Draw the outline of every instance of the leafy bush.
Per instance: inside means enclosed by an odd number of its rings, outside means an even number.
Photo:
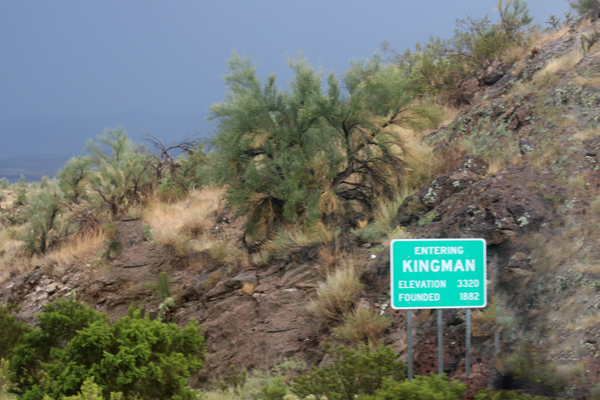
[[[496,391],[498,390],[487,390],[487,389],[479,392],[475,395],[474,400],[547,400],[551,398],[544,396],[536,396],[512,391],[504,390]]]
[[[261,388],[260,397],[261,400],[282,400],[288,392],[288,388],[283,377],[275,377],[272,381],[265,385]]]
[[[4,178],[0,178],[0,188],[1,190],[5,190],[9,188],[10,187],[10,183],[7,178],[3,177]]]
[[[544,350],[528,342],[522,342],[517,349],[510,354],[504,361],[505,368],[508,370],[508,374],[514,379],[518,379],[548,386],[554,390],[558,390],[567,382],[562,382],[557,378],[556,371],[556,366],[549,360],[547,355]]]
[[[95,384],[93,378],[86,379],[81,387],[81,391],[77,395],[73,396],[62,397],[62,400],[103,400],[105,399],[102,394],[102,388]],[[120,400],[124,397],[121,392],[111,392],[109,400]],[[47,397],[44,398],[47,399]]]
[[[20,306],[16,303],[8,303],[0,306],[0,359],[9,357],[13,348],[20,342],[23,335],[30,331],[30,328],[26,325],[18,321],[16,315],[20,309]]]
[[[107,396],[110,392],[122,392],[124,398],[155,399],[195,399],[194,391],[186,387],[187,378],[201,367],[204,356],[204,344],[195,323],[191,322],[183,329],[174,324],[167,324],[142,318],[139,310],[133,312],[133,317],[121,318],[112,325],[108,325],[106,316],[91,309],[71,298],[44,305],[44,311],[38,315],[38,328],[24,335],[23,342],[14,349],[10,367],[13,386],[12,390],[23,399],[40,400],[46,395],[54,399],[76,395],[86,380],[92,378]]]
[[[441,376],[433,373],[429,376],[417,376],[411,381],[395,381],[391,379],[386,379],[383,384],[382,388],[368,399],[372,400],[458,400],[462,398],[466,385],[457,380],[448,381],[445,376]]]
[[[355,395],[372,395],[379,389],[386,378],[393,380],[401,380],[405,378],[405,365],[398,358],[394,351],[389,346],[385,347],[381,346],[374,348],[367,346],[362,346],[357,349],[346,348],[339,345],[336,349],[327,348],[327,353],[333,359],[330,364],[320,368],[313,369],[310,373],[296,378],[292,385],[292,391],[301,398],[311,395],[321,398],[323,396],[330,400],[355,400]]]
[[[126,132],[120,125],[113,129],[106,129],[102,135],[98,136],[98,142],[88,141],[85,148],[90,154],[92,171],[88,178],[89,186],[96,195],[99,201],[105,205],[114,216],[126,210],[131,204],[142,200],[144,190],[151,186],[150,163],[149,155],[145,153],[143,147],[134,145],[128,137]]]
[[[452,101],[456,93],[459,83],[468,76],[473,74],[488,66],[494,59],[498,58],[508,50],[520,44],[524,41],[523,29],[533,21],[529,13],[526,2],[521,0],[508,1],[498,0],[496,9],[500,12],[500,20],[496,23],[492,23],[487,15],[482,18],[474,18],[458,19],[454,35],[450,40],[443,40],[438,37],[431,37],[428,43],[422,45],[417,43],[414,50],[407,50],[402,54],[396,53],[388,42],[383,42],[382,50],[390,56],[390,60],[407,71],[421,84],[426,92],[432,95],[441,97],[447,101]]]
[[[597,3],[597,0],[569,0],[569,4],[572,10],[576,11],[579,16],[583,16],[590,12],[594,7]]]
[[[90,175],[91,169],[91,158],[88,156],[71,158],[59,172],[58,175],[58,185],[66,199],[72,202],[75,202],[82,198],[86,198],[85,185],[85,180]]]
[[[28,195],[28,190],[26,184],[23,182],[17,184],[15,189],[14,191],[16,195],[16,197],[13,203],[14,206],[17,207],[23,206],[29,203],[27,195]]]
[[[0,358],[0,399],[6,400],[10,399],[8,392],[8,388],[9,382],[8,378],[9,370],[9,363],[7,359]]]
[[[48,192],[42,192],[32,198],[30,203],[31,207],[26,211],[25,215],[26,219],[29,223],[29,228],[26,232],[23,240],[27,249],[32,253],[45,254],[47,250],[57,243],[61,236],[59,220],[60,209],[58,200],[56,196]]]
[[[373,344],[378,342],[382,334],[391,324],[391,320],[386,316],[381,316],[378,312],[369,310],[365,308],[360,307],[352,312],[344,315],[344,321],[340,326],[333,329],[333,332],[341,338],[349,341],[353,344],[357,344],[361,343],[368,344]]]

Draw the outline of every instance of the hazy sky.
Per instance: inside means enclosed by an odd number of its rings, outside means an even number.
[[[33,1],[0,0],[0,119],[9,119],[48,116],[76,116],[141,111],[171,115],[194,114],[204,116],[210,104],[222,100],[225,91],[221,78],[232,49],[251,57],[258,63],[261,76],[275,71],[280,86],[285,86],[290,76],[284,57],[302,51],[313,65],[321,65],[325,71],[345,72],[350,59],[369,58],[385,39],[399,52],[432,35],[451,37],[457,19],[467,13],[477,18],[487,13],[496,21],[495,0],[317,0],[236,0],[171,0]],[[528,0],[529,7],[537,22],[543,25],[550,14],[562,15],[568,8],[567,0]],[[198,127],[198,131],[207,131],[207,125]]]

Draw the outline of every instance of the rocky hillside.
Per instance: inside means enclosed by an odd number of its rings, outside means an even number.
[[[597,44],[590,46],[581,40],[600,31],[600,21],[575,29],[566,29],[545,37],[511,66],[495,61],[485,72],[460,84],[461,111],[451,123],[423,138],[439,157],[455,157],[449,168],[402,202],[393,221],[401,237],[432,238],[484,238],[487,242],[489,308],[473,313],[473,362],[471,378],[464,375],[465,333],[464,310],[444,310],[444,370],[451,377],[468,382],[470,396],[484,388],[523,389],[531,393],[585,399],[600,381],[600,228],[600,51]],[[363,289],[356,306],[385,313],[393,321],[381,340],[406,358],[405,312],[389,308],[389,248],[385,241],[370,242],[354,234],[342,234],[334,246],[327,249],[313,244],[297,246],[269,260],[249,263],[211,250],[147,240],[144,230],[149,215],[128,215],[115,219],[112,241],[118,249],[99,266],[96,254],[85,255],[58,272],[55,265],[40,264],[32,271],[11,276],[0,287],[0,303],[17,302],[22,305],[19,316],[30,324],[45,302],[75,292],[80,299],[115,318],[125,315],[133,303],[154,316],[160,312],[154,284],[160,271],[169,273],[175,305],[166,308],[167,319],[182,325],[192,318],[200,321],[208,347],[205,367],[192,383],[199,388],[230,373],[230,366],[249,369],[268,369],[282,359],[300,359],[313,366],[324,362],[325,343],[343,341],[309,311],[311,300],[332,267],[345,262],[360,266]],[[423,309],[417,313],[414,334],[416,375],[437,372],[436,324],[434,312]],[[226,244],[240,239],[239,223],[219,204],[203,214],[199,226],[204,238]],[[203,200],[201,194],[183,207],[191,210]],[[494,332],[500,332],[501,350],[494,350]]]

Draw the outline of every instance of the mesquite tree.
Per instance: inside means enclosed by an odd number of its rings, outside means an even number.
[[[228,63],[229,71],[225,76],[225,83],[229,90],[224,101],[211,106],[211,118],[216,121],[218,130],[213,142],[217,159],[215,163],[217,178],[228,185],[227,199],[229,203],[248,216],[247,233],[265,237],[277,222],[302,220],[309,225],[325,217],[337,217],[356,209],[371,210],[378,195],[391,198],[400,181],[403,168],[403,143],[397,127],[422,128],[433,125],[440,115],[422,99],[418,84],[405,70],[395,65],[385,65],[377,55],[374,60],[354,63],[341,80],[332,73],[327,76],[327,87],[323,86],[320,71],[316,71],[302,58],[287,60],[295,75],[287,91],[278,90],[273,74],[262,84],[250,59],[235,55]]]

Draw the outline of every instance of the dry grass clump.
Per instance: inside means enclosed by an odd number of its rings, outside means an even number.
[[[405,195],[400,195],[391,201],[385,200],[379,202],[373,214],[373,220],[371,224],[355,231],[364,242],[371,243],[381,243],[385,248],[389,247],[391,240],[398,239],[407,239],[411,237],[405,229],[397,226],[395,222],[397,217],[397,213],[405,198]]]
[[[281,226],[275,234],[273,239],[269,241],[265,244],[264,249],[277,257],[283,257],[292,253],[300,251],[304,248],[323,243],[332,243],[342,232],[338,229],[331,229],[321,222],[312,227],[306,227],[302,225],[291,225]]]
[[[328,272],[333,268],[339,264],[343,257],[343,253],[340,249],[339,242],[336,240],[331,243],[320,246],[317,250],[317,259],[321,266],[324,267]]]
[[[422,184],[431,180],[439,169],[440,158],[435,156],[433,152],[433,148],[423,141],[424,134],[399,127],[395,127],[399,136],[402,138],[403,144],[402,148],[398,150],[405,164],[405,172],[403,177],[401,190],[405,192],[412,192],[418,189]]]
[[[150,202],[143,213],[143,220],[152,226],[155,236],[155,240],[160,244],[175,244],[181,235],[190,238],[203,238],[210,237],[210,215],[219,209],[220,202],[223,194],[223,188],[208,187],[201,190],[197,190],[191,191],[188,198],[171,203],[164,203],[156,199]]]
[[[483,324],[489,325],[490,327],[497,324],[496,303],[496,298],[494,297],[491,303],[484,309],[478,309],[472,310],[471,316],[472,324],[472,332],[474,336],[478,337],[482,337],[489,336],[490,332],[483,329]]]
[[[211,257],[223,265],[239,265],[243,268],[246,268],[250,266],[250,257],[247,251],[243,248],[229,241],[221,241],[213,244],[208,250]]]
[[[597,77],[577,77],[575,81],[578,85],[586,87],[596,87],[600,86],[600,76],[595,76]]]
[[[589,140],[596,137],[600,134],[600,130],[594,126],[583,131],[580,131],[573,135],[573,138],[578,141],[583,142],[587,140]]]
[[[548,33],[535,37],[533,41],[536,47],[541,48],[550,43],[560,38],[569,32],[570,28],[569,26],[563,26],[563,27],[553,32]]]
[[[580,52],[572,52],[559,57],[555,58],[548,63],[540,72],[544,72],[555,73],[560,70],[568,71],[573,70],[576,64],[583,58],[583,54]]]
[[[354,346],[362,343],[369,344],[377,344],[382,335],[391,324],[391,320],[386,316],[381,315],[376,311],[372,311],[363,307],[359,307],[352,312],[345,314],[343,318],[344,322],[339,326],[332,330],[339,338],[350,341]]]
[[[511,66],[520,61],[532,53],[533,46],[530,43],[525,45],[517,46],[513,46],[507,49],[501,54],[500,59],[505,65]]]
[[[340,267],[328,275],[325,282],[321,283],[317,289],[316,296],[309,304],[308,309],[312,314],[322,322],[326,324],[341,321],[344,314],[353,309],[354,305],[362,290],[363,286],[360,280],[360,273],[357,267],[348,264]]]
[[[596,215],[600,215],[600,196],[598,196],[590,203],[589,208],[590,212]]]
[[[55,276],[59,277],[63,275],[71,268],[78,263],[89,265],[88,261],[95,257],[98,251],[102,248],[105,237],[103,232],[98,230],[94,232],[86,232],[82,235],[78,235],[73,237],[59,248],[50,253],[42,259],[42,264],[46,273]]]

